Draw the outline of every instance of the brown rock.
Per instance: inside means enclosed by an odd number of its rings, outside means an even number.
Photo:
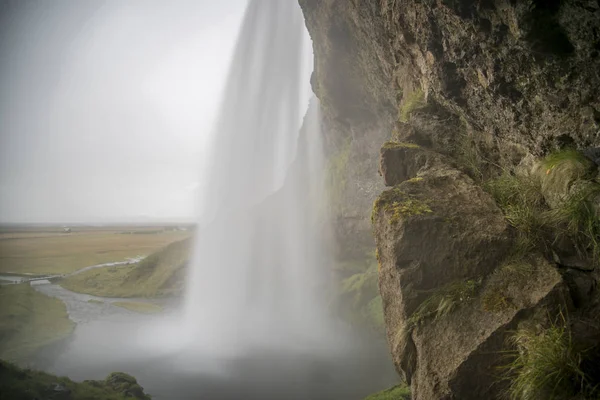
[[[417,179],[408,180],[383,193],[375,204],[373,217],[375,234],[380,260],[379,279],[388,338],[396,367],[412,385],[413,398],[417,400],[442,399],[495,399],[500,389],[494,369],[498,366],[508,332],[537,308],[559,304],[565,292],[560,274],[543,259],[536,260],[525,279],[510,279],[510,274],[494,274],[503,264],[510,254],[513,242],[510,228],[492,199],[467,176],[451,167],[439,167],[422,172]],[[469,295],[456,296],[451,314],[439,318],[429,315],[415,322],[415,316],[422,312],[422,305],[449,285],[463,286],[475,289],[472,299]]]

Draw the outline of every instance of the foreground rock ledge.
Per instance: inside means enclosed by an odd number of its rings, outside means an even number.
[[[511,255],[513,240],[510,228],[492,199],[466,175],[451,167],[436,163],[433,168],[426,170],[383,193],[374,205],[373,222],[380,264],[379,282],[388,337],[395,365],[412,387],[413,399],[418,400],[443,399],[477,400],[498,398],[503,388],[497,377],[497,367],[503,363],[500,352],[506,350],[507,336],[520,326],[545,317],[547,309],[560,307],[566,300],[566,287],[559,273],[540,256],[531,259],[524,275],[511,276],[511,268],[501,272]],[[459,298],[453,310],[446,315],[424,317],[415,324],[415,317],[424,301],[450,285],[460,285],[466,282],[474,289],[472,297]]]

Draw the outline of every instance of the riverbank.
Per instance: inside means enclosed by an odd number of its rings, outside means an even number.
[[[37,291],[29,283],[0,286],[0,342],[0,358],[17,362],[26,363],[30,361],[38,349],[67,337],[72,333],[76,324],[69,318],[65,304],[59,299],[50,297]]]

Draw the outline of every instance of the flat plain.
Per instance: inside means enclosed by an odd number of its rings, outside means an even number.
[[[29,274],[67,274],[88,266],[112,262],[122,261],[139,256],[146,256],[171,243],[190,236],[190,232],[179,230],[175,228],[151,227],[127,227],[91,227],[71,228],[71,232],[64,232],[63,228],[38,227],[14,229],[4,228],[0,229],[0,273]]]

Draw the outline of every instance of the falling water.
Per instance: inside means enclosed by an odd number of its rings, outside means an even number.
[[[326,321],[322,296],[326,279],[323,266],[327,253],[324,249],[326,230],[320,174],[322,167],[318,104],[314,99],[300,129],[301,68],[305,54],[303,45],[304,27],[301,12],[295,0],[251,0],[247,8],[230,71],[210,153],[211,157],[203,203],[204,208],[190,273],[186,301],[186,329],[195,342],[211,346],[221,343],[229,349],[308,343],[312,346],[326,335]]]

